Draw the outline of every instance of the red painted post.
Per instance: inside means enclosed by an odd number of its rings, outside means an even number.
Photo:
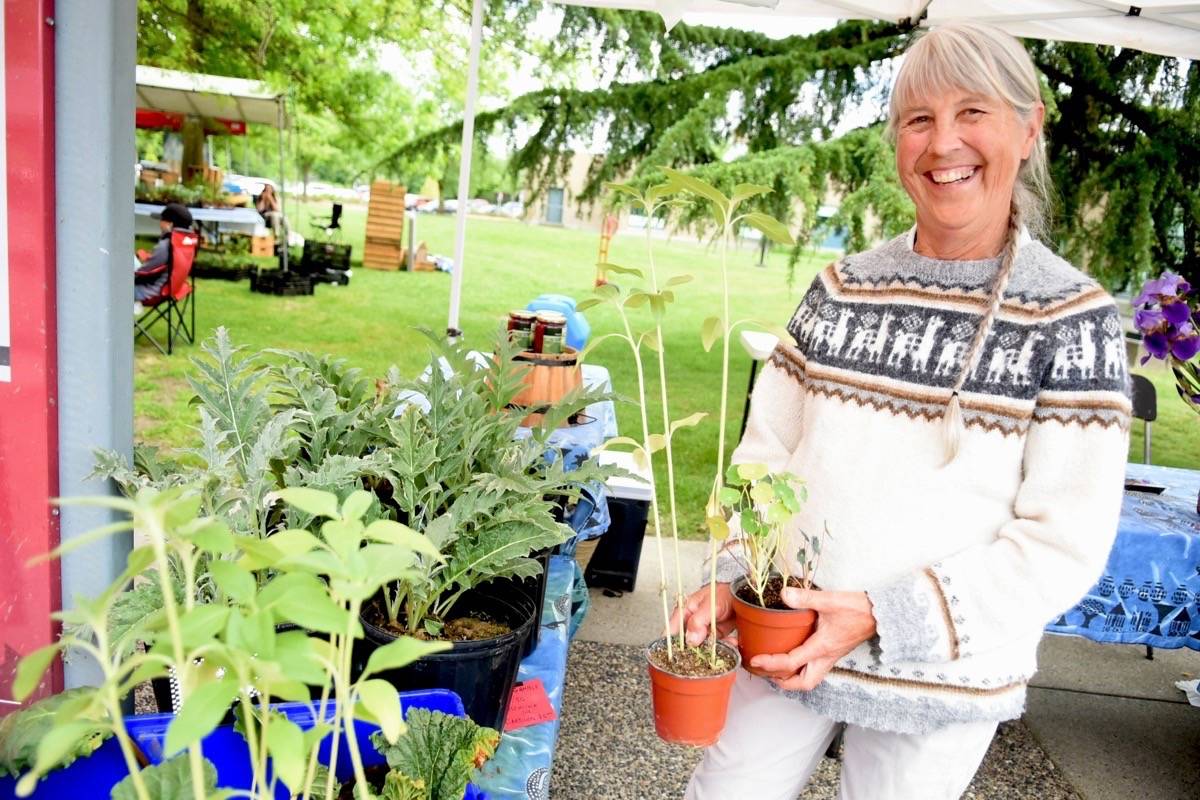
[[[0,270],[7,270],[8,294],[7,309],[0,309],[0,347],[8,345],[9,380],[0,379],[0,699],[11,699],[11,682],[18,657],[53,641],[58,632],[49,615],[61,606],[61,580],[57,561],[27,567],[29,559],[58,545],[57,516],[47,501],[58,494],[57,362],[55,278],[54,40],[52,0],[6,0],[3,7],[3,78],[6,145],[4,149],[5,196],[0,199],[0,221],[7,239],[7,253],[0,252]],[[57,664],[39,689],[39,695],[62,690],[62,669]],[[0,702],[0,715],[14,707]]]

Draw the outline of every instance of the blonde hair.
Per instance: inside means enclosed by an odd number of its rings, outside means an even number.
[[[894,144],[901,111],[920,97],[957,89],[1003,100],[1023,121],[1029,121],[1041,100],[1040,83],[1032,61],[1018,39],[994,27],[968,22],[957,22],[938,27],[920,36],[906,52],[890,96],[887,136]],[[959,393],[983,349],[1016,260],[1021,227],[1027,228],[1034,236],[1045,235],[1049,200],[1049,183],[1044,133],[1040,129],[1029,157],[1021,163],[1014,186],[1008,228],[998,270],[990,294],[988,308],[972,342],[955,383],[943,418],[947,464],[957,457],[963,430]]]

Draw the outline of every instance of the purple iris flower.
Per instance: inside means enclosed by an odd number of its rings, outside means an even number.
[[[1161,297],[1174,297],[1187,294],[1191,289],[1190,284],[1180,276],[1171,272],[1167,272],[1158,278],[1147,281],[1144,285],[1141,292],[1134,301],[1135,307],[1159,302]]]
[[[1191,315],[1190,310],[1186,302],[1182,298],[1173,302],[1167,301],[1165,297],[1161,303],[1162,315],[1170,324],[1177,325],[1188,322]]]
[[[1193,334],[1188,336],[1184,336],[1174,339],[1171,343],[1171,354],[1177,359],[1181,361],[1187,361],[1194,357],[1200,350],[1200,335]]]
[[[1144,338],[1142,344],[1148,354],[1140,361],[1144,365],[1150,358],[1165,359],[1170,349],[1170,342],[1165,333],[1161,331],[1155,331],[1147,334]]]
[[[1162,312],[1156,309],[1139,309],[1135,311],[1134,320],[1136,327],[1142,332],[1147,333],[1158,327],[1165,320]]]

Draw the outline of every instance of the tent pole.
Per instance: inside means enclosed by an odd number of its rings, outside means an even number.
[[[455,252],[450,297],[450,305],[447,332],[448,339],[458,339],[462,334],[459,325],[459,317],[464,260],[466,215],[468,205],[476,104],[478,91],[478,80],[482,27],[482,0],[473,0],[469,65],[466,105],[464,111],[456,215]]]
[[[278,197],[282,218],[287,221],[285,200],[286,196],[285,188],[284,127],[286,116],[284,104],[286,100],[277,103],[277,128],[279,167],[279,186]],[[279,227],[284,240],[280,247],[280,268],[285,272],[289,270],[288,224],[286,223]]]

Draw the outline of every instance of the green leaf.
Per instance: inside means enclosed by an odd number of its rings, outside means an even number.
[[[379,724],[384,737],[390,743],[394,743],[402,733],[404,726],[398,692],[389,682],[381,679],[371,679],[359,683],[357,690],[363,707],[369,714],[372,720]]]
[[[405,716],[409,731],[392,745],[386,742],[380,733],[372,734],[371,742],[386,759],[392,775],[405,776],[411,785],[420,784],[425,787],[423,797],[437,800],[461,798],[478,764],[482,764],[494,754],[500,740],[500,732],[479,726],[469,719],[413,707]]]
[[[222,554],[233,552],[235,544],[235,538],[228,525],[220,520],[207,520],[187,537],[199,548],[209,553]]]
[[[311,533],[302,529],[286,529],[272,534],[269,538],[270,545],[276,548],[282,558],[286,558],[305,554],[321,547],[321,541]]]
[[[736,465],[738,475],[743,479],[747,481],[758,481],[765,477],[768,473],[768,469],[767,465],[759,463],[741,463]]]
[[[78,721],[62,723],[55,721],[45,733],[37,744],[36,759],[32,770],[21,778],[17,786],[17,795],[23,797],[32,792],[36,779],[62,764],[67,763],[97,748],[104,739],[97,730],[97,723],[89,721]]]
[[[576,312],[582,312],[599,305],[604,301],[599,298],[594,297],[590,297],[582,300],[577,303],[576,308]]]
[[[665,437],[661,434],[649,434],[646,438],[646,448],[651,453],[657,452],[662,450],[665,448],[667,441]]]
[[[669,168],[663,168],[673,184],[676,188],[689,191],[703,198],[709,202],[713,217],[718,227],[724,228],[728,217],[730,202],[726,196],[706,181]]]
[[[256,587],[253,575],[233,562],[221,560],[212,560],[209,565],[209,571],[220,590],[233,600],[240,603],[246,603],[253,597]]]
[[[280,714],[273,714],[267,727],[266,738],[273,769],[288,787],[300,787],[304,781],[307,758],[303,731],[293,722]]]
[[[690,274],[679,274],[668,279],[665,284],[665,287],[680,285],[690,282],[694,279],[694,276]]]
[[[730,530],[728,523],[723,516],[710,516],[706,518],[706,524],[711,538],[718,541],[722,541],[728,537]]]
[[[296,578],[310,578],[312,581],[298,581],[287,584],[286,591],[268,595],[265,588],[260,598],[260,604],[264,602],[264,594],[277,617],[311,631],[327,633],[345,633],[349,622],[348,612],[329,597],[328,591],[320,581],[309,575],[295,574],[283,577]]]
[[[764,505],[772,502],[775,498],[775,492],[770,483],[758,482],[753,485],[750,492],[751,496],[755,503]]]
[[[702,326],[702,342],[705,352],[710,351],[713,345],[720,337],[723,333],[722,328],[723,325],[721,317],[713,316],[705,319]]]
[[[666,311],[666,300],[661,293],[648,295],[652,314],[657,323],[662,321]]]
[[[639,344],[645,344],[647,348],[655,352],[661,353],[661,343],[657,330],[644,332],[639,339]]]
[[[628,274],[633,275],[639,278],[644,278],[644,274],[641,269],[623,266],[612,263],[599,263],[599,268],[605,272],[611,272],[621,274]],[[576,310],[579,310],[577,305]]]
[[[193,786],[189,760],[187,754],[179,754],[159,764],[149,766],[140,771],[140,776],[145,784],[149,797],[153,800],[192,800],[196,795]],[[207,759],[203,759],[203,774],[202,795],[209,800],[228,796],[228,792],[216,792],[217,776],[215,766]],[[139,800],[131,775],[126,777],[112,788],[111,800]]]
[[[735,489],[728,487],[722,487],[718,493],[718,499],[723,506],[729,507],[733,507],[739,504],[742,497],[742,493]]]
[[[707,416],[707,412],[697,412],[684,418],[673,421],[670,426],[669,430],[672,438],[676,431],[682,428],[687,428],[694,427]]]
[[[333,493],[302,487],[289,487],[279,491],[279,496],[285,502],[315,517],[327,517],[333,519],[339,518],[337,498]]]
[[[628,184],[613,182],[604,182],[603,186],[607,190],[619,193],[624,194],[638,200],[642,200],[642,194],[634,187]]]
[[[755,212],[744,215],[743,221],[760,231],[775,243],[788,246],[794,245],[795,241],[784,225],[772,217],[763,213]]]
[[[620,290],[618,286],[609,283],[594,287],[593,292],[596,296],[606,300],[612,300],[616,298],[620,295]]]
[[[226,627],[230,611],[230,607],[206,604],[202,604],[183,614],[180,618],[180,635],[185,649],[193,649],[208,643],[220,632]]]
[[[645,305],[651,296],[648,293],[640,291],[636,291],[631,293],[625,300],[623,304],[625,308],[638,308]]]
[[[196,518],[202,503],[202,497],[198,494],[190,494],[175,500],[169,504],[164,515],[164,525],[169,530],[177,530]]]
[[[90,729],[80,728],[75,746],[68,746],[59,760],[48,767],[52,769],[66,765],[76,758],[89,755],[112,734],[107,717],[90,709],[96,699],[96,690],[92,687],[81,687],[46,697],[28,706],[13,711],[0,719],[0,776],[7,775],[17,777],[35,766],[39,744],[53,728],[72,722],[88,724]]]
[[[758,184],[740,183],[734,187],[731,200],[735,203],[760,195],[770,193],[774,190],[768,186]]]
[[[373,651],[368,659],[363,675],[371,675],[379,672],[401,667],[414,662],[427,655],[452,649],[452,644],[448,642],[418,640],[410,637],[401,637]]]
[[[364,533],[365,538],[406,548],[418,553],[422,553],[436,560],[442,560],[442,556],[438,549],[429,538],[400,523],[390,520],[378,520],[369,524]]]
[[[343,503],[342,510],[342,518],[349,520],[360,520],[371,506],[374,500],[374,496],[366,491],[358,490],[349,495]]]
[[[219,725],[229,707],[239,692],[238,684],[231,676],[200,685],[190,692],[184,700],[182,708],[168,728],[164,749],[164,754],[173,755],[199,741]]]
[[[38,648],[20,659],[12,685],[13,698],[21,702],[36,689],[41,680],[42,676],[53,661],[59,650],[59,645],[55,643]]]

